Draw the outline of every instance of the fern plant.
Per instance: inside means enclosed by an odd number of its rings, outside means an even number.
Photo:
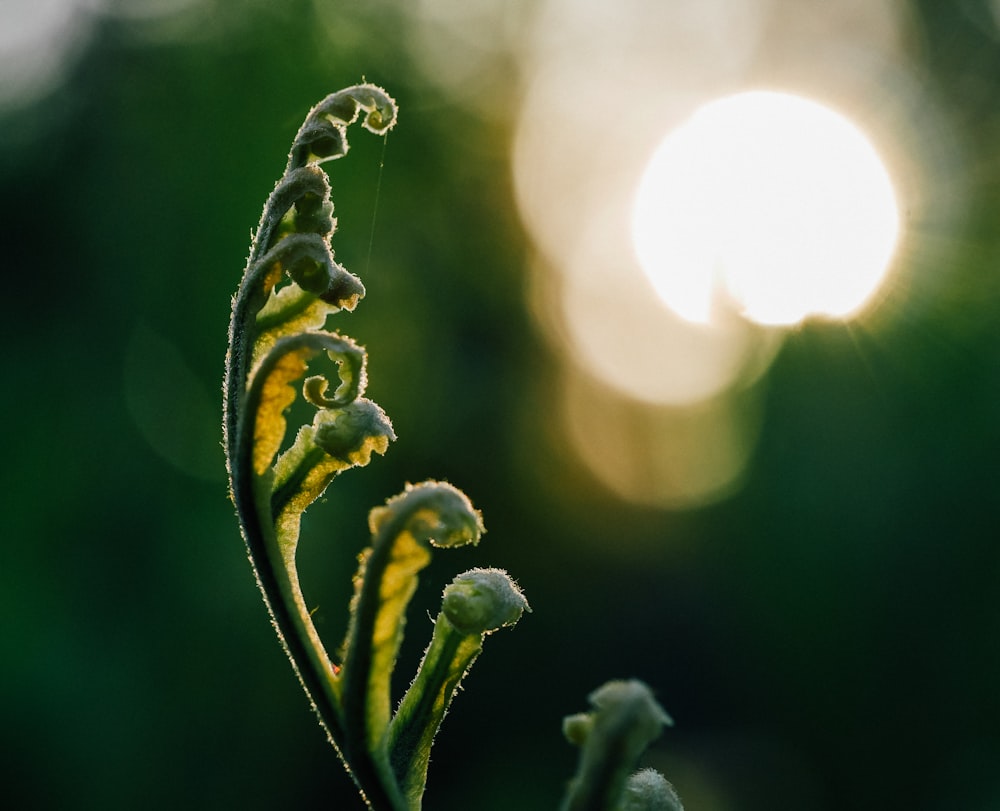
[[[350,338],[324,328],[330,315],[354,309],[365,293],[361,281],[336,262],[329,242],[336,228],[329,181],[320,164],[348,153],[347,128],[357,121],[375,135],[385,135],[397,122],[397,104],[382,89],[365,83],[333,93],[311,109],[293,142],[285,171],[266,202],[233,303],[224,386],[224,440],[232,498],[257,582],[279,639],[324,730],[371,810],[410,811],[421,808],[432,741],[463,677],[481,651],[486,634],[516,623],[529,605],[515,582],[501,569],[474,569],[457,576],[445,589],[432,637],[412,682],[393,712],[389,687],[402,640],[407,605],[434,548],[477,544],[483,532],[482,517],[460,490],[444,482],[430,481],[411,486],[370,513],[371,545],[360,554],[346,636],[334,660],[318,634],[300,585],[296,561],[301,516],[339,473],[369,463],[373,453],[384,454],[395,437],[390,420],[380,407],[365,397],[367,353]],[[569,786],[563,807],[568,811],[680,808],[668,783],[652,771],[629,776],[640,753],[670,720],[640,682],[611,682],[592,694],[593,712],[568,718],[564,727],[568,738],[582,747],[579,772]],[[300,380],[302,397],[317,410],[288,443],[286,412],[295,400]],[[329,372],[306,376],[314,362],[330,364]]]

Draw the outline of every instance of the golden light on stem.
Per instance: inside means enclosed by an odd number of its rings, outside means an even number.
[[[888,269],[901,230],[896,196],[887,171],[868,139],[846,118],[815,102],[790,94],[757,91],[738,94],[705,105],[665,138],[646,167],[635,200],[632,224],[633,243],[639,262],[664,302],[677,314],[691,321],[710,324],[723,309],[734,309],[757,324],[792,325],[812,316],[847,318],[859,311],[879,286]]]

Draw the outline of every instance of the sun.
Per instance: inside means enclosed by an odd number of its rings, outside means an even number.
[[[884,279],[899,238],[901,216],[887,169],[867,137],[844,116],[811,100],[785,93],[754,91],[723,98],[701,108],[665,138],[645,168],[634,202],[631,233],[638,260],[665,304],[689,321],[708,323],[728,307],[757,323],[789,326],[812,316],[847,319],[860,311]]]

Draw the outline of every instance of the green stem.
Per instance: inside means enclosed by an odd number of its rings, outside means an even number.
[[[319,667],[306,641],[311,635],[301,634],[302,626],[295,615],[301,612],[291,610],[294,603],[284,598],[290,591],[285,566],[277,566],[270,550],[277,545],[268,541],[271,534],[270,510],[266,500],[258,500],[255,491],[256,477],[252,468],[252,444],[244,443],[239,449],[232,471],[233,498],[240,520],[247,549],[260,591],[280,641],[304,690],[328,738],[343,759],[339,743],[343,737],[338,711],[330,689],[325,668]],[[258,511],[257,504],[263,505],[263,516]]]
[[[369,758],[374,752],[379,760],[374,767],[395,785],[385,752],[384,735],[389,723],[391,676],[402,637],[406,607],[416,588],[418,572],[430,562],[430,550],[407,531],[406,524],[413,514],[408,510],[400,512],[381,525],[373,540],[373,544],[363,564],[359,589],[352,604],[352,618],[346,645],[341,684],[346,736],[345,744],[351,757]]]
[[[388,745],[392,769],[408,801],[411,811],[419,808],[424,789],[431,746],[435,735],[462,679],[482,651],[484,634],[461,634],[442,612],[437,618],[431,643],[425,653],[416,678],[401,702],[391,726]]]

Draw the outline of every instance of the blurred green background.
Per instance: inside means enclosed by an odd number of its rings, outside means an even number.
[[[532,306],[532,246],[518,214],[509,157],[528,72],[518,53],[541,15],[561,13],[558,3],[214,0],[6,2],[0,14],[0,180],[7,292],[2,323],[3,447],[0,571],[0,795],[6,808],[353,808],[361,806],[311,714],[266,620],[227,497],[218,423],[229,306],[259,213],[305,111],[327,93],[365,78],[386,87],[401,104],[400,124],[385,142],[356,131],[348,159],[329,165],[341,227],[333,242],[339,260],[364,278],[368,298],[334,324],[370,350],[370,395],[392,416],[399,439],[386,456],[340,480],[307,516],[301,566],[320,629],[334,645],[343,632],[354,557],[366,541],[366,512],[410,481],[442,477],[462,487],[484,513],[488,534],[479,549],[438,554],[416,600],[400,678],[404,685],[430,632],[424,617],[454,573],[475,565],[503,566],[519,580],[535,610],[515,629],[491,637],[434,746],[427,809],[553,809],[576,762],[559,726],[604,679],[633,676],[647,680],[676,721],[647,757],[675,782],[690,811],[1000,809],[1000,504],[996,484],[1000,390],[1000,3],[975,2],[891,4],[903,20],[910,81],[938,103],[934,119],[915,109],[907,137],[948,138],[947,184],[925,195],[955,201],[950,215],[906,219],[917,243],[876,323],[809,323],[789,333],[766,375],[753,386],[760,433],[738,487],[698,507],[634,504],[606,489],[565,442],[557,391],[566,364]],[[594,98],[594,148],[614,157],[615,144],[600,143],[601,120],[620,114],[614,98]],[[587,4],[592,7],[643,16],[643,4]],[[756,3],[760,15],[780,15],[779,4]]]

